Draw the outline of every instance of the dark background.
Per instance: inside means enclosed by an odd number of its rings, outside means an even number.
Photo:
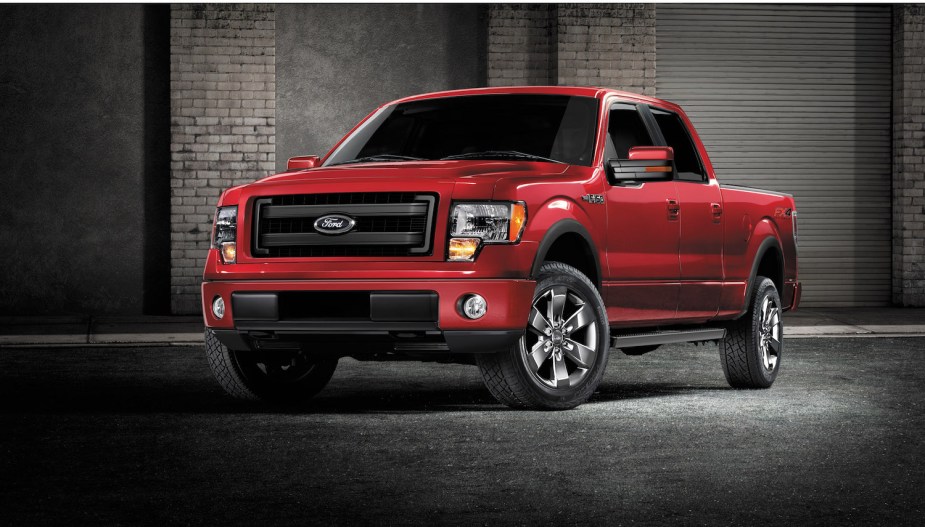
[[[165,6],[0,6],[0,164],[2,176],[0,207],[0,247],[5,247],[0,285],[0,313],[9,315],[49,312],[77,312],[132,313],[165,311],[169,300],[169,152],[169,9]]]

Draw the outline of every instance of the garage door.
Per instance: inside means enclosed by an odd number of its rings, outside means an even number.
[[[683,105],[700,133],[721,181],[793,193],[799,213],[801,279],[804,284],[804,307],[881,305],[889,303],[891,294],[891,19],[889,6],[736,6],[657,6],[657,96]]]

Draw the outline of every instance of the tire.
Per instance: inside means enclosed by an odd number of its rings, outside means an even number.
[[[476,360],[486,387],[498,401],[511,407],[556,410],[573,408],[587,401],[599,385],[607,364],[610,349],[609,328],[603,301],[598,291],[587,277],[575,268],[559,262],[546,262],[541,267],[532,303],[531,315],[523,336],[509,349],[498,353],[477,355]],[[553,312],[552,325],[547,321]]]
[[[719,349],[723,370],[728,384],[735,388],[770,388],[779,373],[781,356],[783,349],[783,330],[781,300],[774,284],[769,278],[758,276],[752,292],[748,311],[744,316],[727,326],[725,337],[721,340]]]
[[[306,401],[322,390],[330,380],[337,366],[337,359],[331,359],[311,361],[304,352],[274,351],[262,354],[254,351],[234,351],[221,343],[212,330],[205,329],[205,347],[208,360],[212,372],[218,382],[229,395],[242,400],[271,402],[281,404],[298,404]]]

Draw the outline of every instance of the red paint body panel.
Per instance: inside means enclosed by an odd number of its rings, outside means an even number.
[[[638,327],[680,323],[700,323],[738,317],[745,309],[747,291],[759,252],[768,238],[779,251],[783,269],[781,297],[786,307],[796,309],[800,295],[791,211],[795,210],[792,196],[718,185],[708,155],[688,118],[677,105],[641,95],[596,88],[550,87],[514,87],[462,90],[413,96],[390,104],[431,98],[524,93],[593,97],[601,101],[594,158],[592,167],[529,161],[416,161],[324,166],[280,174],[228,190],[221,196],[219,206],[238,205],[237,263],[222,264],[215,248],[209,251],[202,288],[204,317],[208,328],[234,328],[234,315],[229,298],[234,291],[335,291],[339,290],[434,291],[439,295],[439,329],[506,330],[524,328],[535,285],[532,273],[548,231],[565,220],[579,223],[586,232],[601,275],[600,281],[609,319],[613,327]],[[275,195],[341,193],[346,192],[426,192],[438,195],[432,255],[426,256],[381,257],[324,257],[258,258],[251,253],[254,200]],[[677,113],[688,127],[709,179],[703,183],[679,181],[646,182],[637,187],[612,185],[606,177],[604,153],[609,103],[616,101],[650,105]],[[525,202],[528,218],[520,243],[484,246],[473,263],[446,262],[449,211],[453,201],[496,200]],[[456,303],[461,295],[476,292],[488,299],[489,313],[479,321],[468,320],[457,314]],[[226,299],[227,312],[221,321],[212,317],[210,305],[216,294]],[[323,157],[322,164],[351,135],[386,105],[371,113]],[[603,203],[595,203],[587,196],[603,196]]]
[[[680,259],[681,285],[678,313],[678,321],[697,321],[708,320],[717,314],[720,304],[724,278],[724,234],[723,213],[715,214],[716,209],[722,211],[723,198],[721,189],[715,180],[711,179],[705,183],[682,181],[677,182],[679,201],[681,209]]]
[[[610,320],[631,326],[637,323],[671,323],[676,318],[680,291],[680,272],[679,251],[681,223],[668,217],[668,200],[678,200],[676,181],[659,181],[624,187],[607,185],[606,198],[608,220],[607,224],[606,249],[609,271],[603,286],[603,294]]]

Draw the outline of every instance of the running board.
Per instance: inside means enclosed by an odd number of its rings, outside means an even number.
[[[725,329],[719,328],[711,328],[707,329],[685,330],[670,330],[618,335],[612,338],[612,348],[626,348],[668,344],[709,341],[722,339],[725,334]]]

